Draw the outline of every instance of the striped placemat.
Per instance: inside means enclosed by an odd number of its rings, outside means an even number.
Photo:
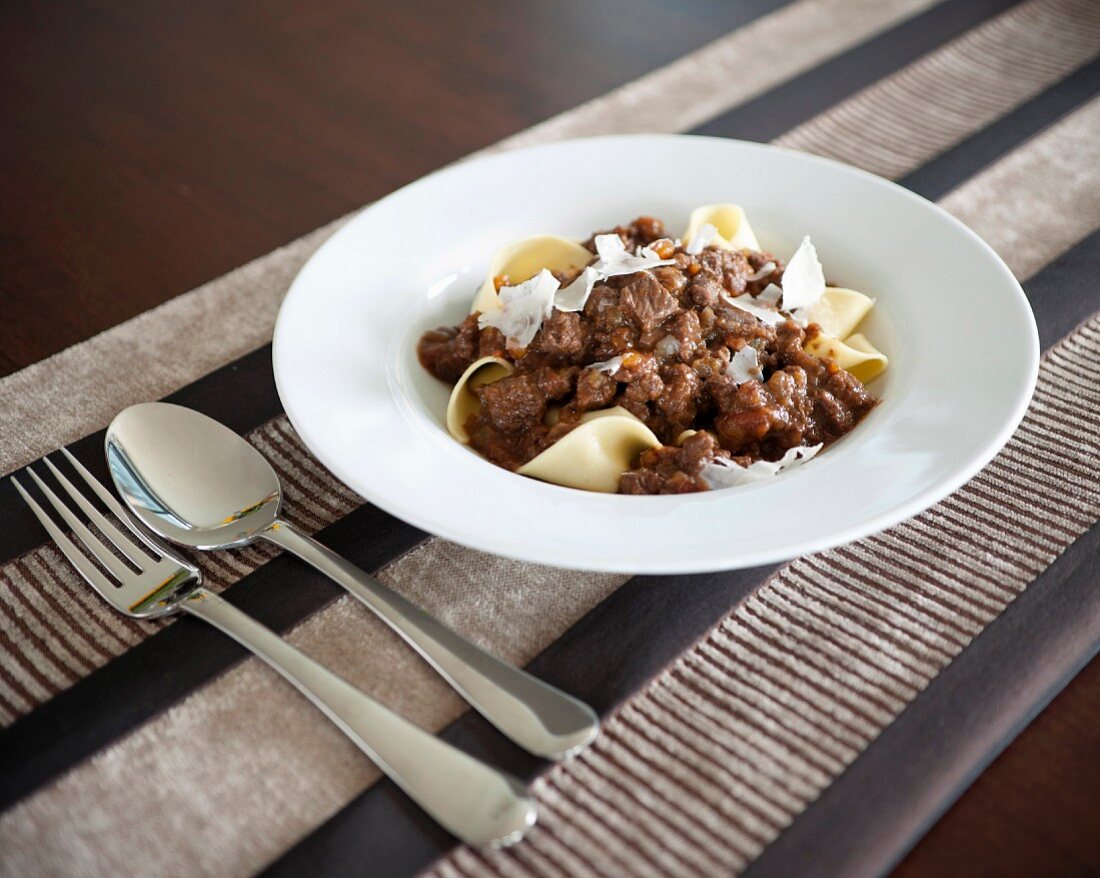
[[[340,673],[427,728],[534,779],[541,823],[523,844],[502,853],[458,848],[399,797],[355,749],[261,664],[190,620],[149,623],[122,619],[97,602],[43,537],[5,480],[0,488],[0,755],[0,874],[125,874],[141,861],[143,874],[234,874],[360,870],[369,861],[379,874],[709,875],[745,871],[780,875],[826,862],[847,874],[881,872],[1100,642],[1100,607],[1086,575],[1100,515],[1100,294],[1093,280],[1100,237],[1100,6],[1086,0],[886,0],[794,0],[662,69],[496,146],[633,130],[687,131],[762,140],[833,157],[886,176],[937,200],[994,245],[1023,282],[1036,311],[1045,350],[1036,397],[1023,424],[998,458],[967,486],[931,510],[883,534],[777,568],[707,576],[646,578],[574,573],[493,558],[426,536],[361,502],[309,455],[278,408],[265,346],[288,279],[337,223],[92,340],[0,381],[0,471],[11,471],[64,442],[101,473],[101,427],[127,403],[166,395],[227,421],[269,457],[287,487],[287,511],[297,522],[482,644],[581,694],[605,713],[605,733],[582,757],[548,770],[506,747],[388,631],[303,565],[260,548],[199,557],[210,583]],[[1013,681],[985,655],[1028,642],[1017,630],[1019,617],[1057,626],[1026,655],[1030,674]],[[156,341],[183,323],[196,328],[194,351],[170,364],[155,361]],[[906,759],[926,770],[901,785],[888,755],[907,741]],[[797,39],[801,50],[755,64],[760,45]],[[951,686],[963,686],[970,717],[942,706]],[[932,713],[940,735],[920,737],[922,716]],[[871,807],[849,806],[851,786]]]

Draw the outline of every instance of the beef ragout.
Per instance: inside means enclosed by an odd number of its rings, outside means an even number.
[[[771,253],[709,246],[694,254],[667,235],[660,219],[642,217],[601,234],[616,234],[631,254],[644,248],[672,264],[601,279],[593,287],[581,311],[552,310],[526,348],[510,348],[504,335],[494,326],[479,327],[479,315],[475,312],[458,325],[426,332],[417,344],[420,363],[439,379],[453,385],[477,359],[495,355],[515,367],[509,376],[473,389],[481,404],[465,423],[471,447],[493,463],[514,471],[577,427],[583,414],[619,405],[645,423],[662,444],[643,452],[618,482],[622,494],[662,494],[704,491],[711,486],[702,475],[707,464],[722,458],[739,465],[778,460],[791,448],[832,443],[852,430],[878,402],[864,385],[832,359],[808,353],[803,346],[822,330],[815,322],[804,326],[784,313],[774,326],[728,300],[747,294],[757,299],[771,284],[781,288],[784,264]],[[728,370],[732,359],[746,347],[754,348],[759,379],[740,380]],[[554,276],[565,286],[577,278],[579,271]],[[583,244],[596,257],[595,235]],[[496,277],[496,289],[509,285],[509,277]],[[781,308],[781,304],[761,299],[761,307]]]

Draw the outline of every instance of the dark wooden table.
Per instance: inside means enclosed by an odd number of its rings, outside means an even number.
[[[493,0],[476,4],[277,0],[214,4],[66,0],[32,7],[6,3],[0,13],[0,284],[0,375],[8,374],[205,282],[456,158],[612,88],[707,42],[756,13],[754,2],[726,5],[696,0],[605,0],[595,8],[579,0],[542,5],[534,0]],[[1082,874],[1100,861],[1100,662],[1093,662],[999,757],[896,870],[901,876]]]

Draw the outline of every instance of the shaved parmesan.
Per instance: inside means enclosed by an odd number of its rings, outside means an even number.
[[[635,255],[630,255],[618,234],[596,235],[595,244],[599,258],[593,267],[601,279],[638,272],[660,266],[674,264],[674,260],[663,260],[650,247],[640,248]]]
[[[623,356],[620,355],[604,361],[591,364],[585,368],[592,369],[599,372],[603,372],[610,375],[618,371],[623,366]]]
[[[768,326],[775,326],[783,322],[786,318],[777,310],[760,305],[751,295],[746,294],[736,297],[732,297],[722,292],[722,299],[729,304],[752,315]]]
[[[806,462],[814,457],[822,448],[823,444],[811,446],[799,446],[789,449],[778,462],[756,461],[745,468],[725,458],[718,458],[704,465],[701,475],[711,488],[715,489],[733,487],[771,478],[784,470]]]
[[[606,262],[613,261],[617,258],[627,253],[625,245],[620,237],[616,234],[604,234],[595,236],[594,241],[598,257],[600,262]]]
[[[777,266],[775,262],[769,261],[764,264],[758,271],[750,275],[745,278],[746,282],[753,282],[761,280],[771,274],[776,270]]]
[[[674,357],[680,350],[680,341],[674,335],[666,335],[655,344],[654,350],[666,358]]]
[[[749,344],[736,352],[727,366],[725,371],[739,384],[752,380],[763,381],[763,372],[760,364],[757,350]]]
[[[692,236],[687,246],[684,248],[686,253],[690,255],[696,255],[712,243],[718,234],[717,228],[713,225],[709,223],[704,223],[699,228]]]
[[[526,348],[535,337],[544,319],[550,315],[560,283],[546,268],[534,277],[516,286],[503,286],[499,292],[500,310],[481,314],[478,319],[479,327],[483,329],[489,326],[496,327],[504,334],[510,347],[517,348]]]
[[[777,285],[770,283],[756,298],[757,302],[775,305],[777,308],[779,302],[783,295],[783,290]]]
[[[811,307],[819,301],[825,292],[825,278],[816,250],[809,237],[805,236],[795,253],[789,261],[782,277],[783,303],[784,310],[791,311],[802,308]]]
[[[554,307],[562,311],[570,311],[574,312],[581,311],[584,307],[598,278],[598,273],[593,267],[589,266],[569,285],[558,290],[554,297]]]

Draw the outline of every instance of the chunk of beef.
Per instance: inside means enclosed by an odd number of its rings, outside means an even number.
[[[618,391],[618,382],[606,373],[592,369],[583,369],[577,378],[575,396],[562,412],[562,419],[567,421],[572,420],[586,412],[609,407]]]
[[[713,376],[719,376],[725,373],[731,358],[731,354],[728,348],[723,345],[717,345],[712,348],[704,350],[703,354],[691,362],[691,367],[704,382]]]
[[[789,368],[774,372],[767,382],[748,381],[736,386],[729,375],[708,379],[707,387],[718,408],[715,424],[722,446],[733,453],[748,453],[767,445],[783,449],[801,444],[814,406],[809,394],[806,372],[798,367]]]
[[[774,352],[778,361],[783,365],[795,365],[810,371],[816,371],[820,366],[821,360],[803,349],[807,333],[799,326],[792,321],[787,321],[778,325],[775,330]]]
[[[664,435],[660,435],[663,441],[670,442],[675,440],[681,433],[694,425],[697,412],[697,399],[702,383],[697,374],[687,365],[678,363],[661,368],[663,387],[655,402],[655,409],[665,417]]]
[[[425,333],[420,339],[417,349],[418,358],[422,366],[438,378],[449,383],[455,383],[463,373],[478,357],[478,337],[477,314],[472,314],[457,327],[442,327]]]
[[[662,286],[650,272],[646,271],[632,276],[632,280],[623,287],[620,293],[620,305],[624,314],[640,329],[644,332],[652,330],[680,308],[678,300]]]
[[[749,262],[744,253],[716,247],[708,247],[694,257],[702,269],[701,273],[709,275],[732,295],[738,295],[745,291],[747,276],[752,273]]]
[[[565,312],[555,309],[549,318],[544,321],[539,331],[531,343],[530,350],[554,355],[567,362],[577,362],[581,359],[586,347],[586,331],[579,314],[572,312]]]
[[[573,386],[576,382],[576,376],[582,371],[576,366],[565,366],[560,369],[555,369],[551,366],[541,366],[535,373],[535,381],[541,392],[549,399],[562,399],[573,392]]]
[[[686,305],[691,303],[684,301],[680,294],[688,284],[688,279],[682,270],[675,266],[659,266],[651,270],[652,274],[667,291],[677,297],[680,303]]]
[[[694,310],[680,311],[667,323],[665,328],[677,344],[673,355],[682,362],[688,363],[706,349],[701,324],[698,313]]]
[[[540,386],[536,373],[517,373],[473,390],[481,401],[481,410],[496,429],[506,433],[517,433],[528,430],[541,423],[547,407],[547,396]]]
[[[814,415],[812,429],[805,440],[810,444],[833,441],[848,432],[876,405],[877,401],[857,378],[838,367],[832,359],[826,359],[824,368],[817,378],[817,389],[814,399]]]
[[[478,358],[492,356],[504,358],[507,353],[506,337],[497,327],[487,327],[481,331],[478,341]]]
[[[619,299],[619,292],[616,287],[605,283],[595,283],[583,310],[584,316],[596,326],[605,329],[610,325],[617,325],[622,320],[621,313],[618,309]]]
[[[751,314],[722,301],[715,311],[715,320],[708,333],[708,341],[719,340],[732,349],[739,349],[745,341],[761,340],[765,345],[771,345],[776,337],[777,328],[769,326]]]
[[[559,400],[573,392],[574,384],[580,371],[579,367],[572,367],[556,368],[544,366],[534,372],[536,384],[547,400]]]
[[[721,451],[718,441],[709,433],[702,431],[698,431],[683,441],[680,448],[680,469],[693,475],[698,475],[702,470],[705,464],[713,460]]]
[[[718,305],[723,288],[721,283],[713,274],[705,273],[699,273],[691,281],[688,287],[688,292],[693,304],[701,308],[706,307],[712,308]]]
[[[549,429],[540,422],[527,430],[516,433],[503,432],[492,423],[485,409],[481,409],[470,416],[465,426],[470,439],[470,447],[495,464],[511,470],[517,469],[547,447]]]
[[[666,494],[687,493],[707,490],[708,486],[700,474],[706,462],[713,459],[718,450],[718,444],[707,432],[697,432],[686,440],[681,447],[667,445],[645,451],[639,458],[636,468],[623,474],[620,479],[619,492],[626,494]]]

